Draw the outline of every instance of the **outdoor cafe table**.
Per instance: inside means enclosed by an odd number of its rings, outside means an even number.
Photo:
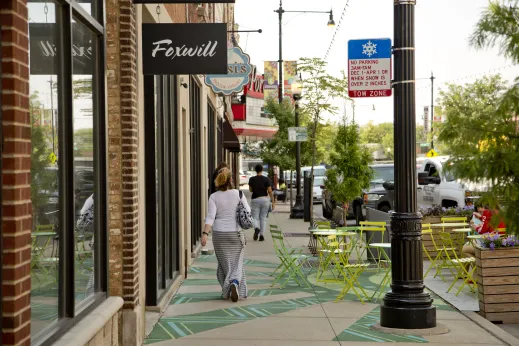
[[[391,249],[391,243],[369,243],[370,247],[379,248],[382,252],[385,260],[383,261],[387,263],[387,268],[385,268],[385,274],[377,289],[374,293],[371,299],[377,295],[375,302],[377,301],[384,292],[386,287],[387,287],[391,280],[390,273],[391,275],[391,261],[387,253],[387,251]]]
[[[321,244],[321,248],[324,250],[328,249],[328,244],[327,240],[329,236],[345,237],[352,237],[357,236],[357,232],[352,232],[340,230],[332,229],[327,230],[323,229],[318,229],[316,230],[311,230],[311,233],[317,238],[319,243]],[[331,259],[334,255],[334,251],[331,251],[325,259],[324,255],[321,251],[321,256],[318,271],[316,278],[319,278],[326,270],[328,265],[331,261]]]
[[[318,246],[320,241],[318,242],[316,232],[323,232],[327,234],[321,234],[320,236],[338,235],[337,232],[359,231],[359,227],[355,226],[350,226],[348,227],[340,227],[336,229],[320,229],[318,228],[309,230],[310,234],[310,237],[308,247],[313,256],[317,255],[318,251]]]
[[[453,231],[457,236],[455,239],[455,243],[459,249],[460,253],[463,246],[464,240],[464,238],[463,233],[468,232],[470,232],[470,229],[466,228],[463,229],[467,229],[467,231],[458,231],[461,229],[454,229]],[[452,222],[454,223],[444,223],[430,224],[431,228],[441,228],[445,228],[464,227],[468,227],[468,223],[456,223]]]

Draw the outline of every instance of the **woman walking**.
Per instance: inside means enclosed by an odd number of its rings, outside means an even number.
[[[250,208],[246,199],[240,191],[233,189],[232,174],[228,168],[222,168],[219,172],[215,180],[215,184],[217,191],[210,196],[208,206],[208,213],[205,222],[205,226],[202,238],[202,246],[206,245],[208,236],[212,228],[213,231],[213,244],[217,260],[217,278],[222,288],[222,298],[226,299],[230,297],[233,302],[237,302],[239,298],[246,298],[248,294],[244,267],[243,263],[246,243],[244,232],[240,228],[236,219],[238,203],[241,201],[246,209],[250,212]]]
[[[266,222],[269,211],[272,205],[271,211],[275,209],[275,199],[273,195],[271,182],[268,177],[263,176],[263,166],[259,164],[255,166],[255,171],[257,172],[257,176],[251,177],[249,181],[249,189],[252,194],[251,206],[253,219],[255,224],[255,231],[253,239],[258,241],[258,234],[260,241],[264,241],[264,233],[266,229]]]

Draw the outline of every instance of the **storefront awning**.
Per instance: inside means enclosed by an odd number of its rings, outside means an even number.
[[[229,121],[225,121],[223,127],[224,125],[224,142],[223,140],[224,148],[226,149],[233,152],[241,152],[241,149],[240,144],[238,138],[231,125]]]

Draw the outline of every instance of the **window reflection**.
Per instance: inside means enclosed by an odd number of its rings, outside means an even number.
[[[75,277],[76,305],[94,293],[95,287],[94,252],[95,248],[94,225],[95,206],[94,183],[94,101],[95,92],[93,82],[95,47],[96,37],[88,28],[76,20],[73,24],[72,34],[73,68],[73,87],[74,161],[74,185],[75,198],[74,207],[76,219],[75,238]]]
[[[60,213],[59,207],[58,160],[59,156],[58,143],[58,110],[57,98],[59,87],[57,70],[59,46],[57,38],[59,34],[56,18],[56,6],[53,1],[42,3],[28,2],[30,51],[30,84],[29,111],[31,119],[31,192],[33,218],[31,258],[31,334],[35,335],[58,318],[58,280]]]

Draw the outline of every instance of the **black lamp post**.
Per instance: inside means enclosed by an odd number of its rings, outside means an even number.
[[[385,295],[380,314],[380,323],[382,327],[404,329],[423,329],[436,327],[436,310],[428,293],[424,291],[423,276],[423,258],[421,232],[421,214],[417,212],[416,183],[416,157],[415,144],[416,140],[415,81],[414,16],[416,0],[394,0],[394,69],[395,79],[393,83],[394,88],[395,170],[395,212],[391,214],[391,238],[392,278],[391,291]]]
[[[278,72],[279,77],[278,82],[278,98],[280,105],[283,101],[283,69],[282,46],[283,42],[282,37],[282,19],[284,13],[308,13],[329,14],[329,19],[327,25],[331,27],[336,25],[333,16],[333,10],[327,11],[284,11],[282,4],[282,0],[280,0],[279,8],[273,12],[278,13],[279,19],[279,49]],[[290,217],[293,218],[304,218],[304,210],[301,193],[301,183],[300,160],[300,143],[296,141],[296,201],[294,206],[292,207]],[[301,98],[301,85],[292,88],[294,100],[296,100],[295,111],[295,126],[298,127],[299,123],[298,105],[297,101]],[[299,92],[298,97],[294,92]]]
[[[301,173],[300,150],[300,142],[296,140],[296,198],[294,206],[291,209],[290,218],[297,218],[299,219],[304,218],[304,207],[302,198],[301,193]],[[292,91],[293,97],[295,101],[295,127],[299,127],[299,101],[302,97],[302,86],[299,80],[292,84]]]
[[[283,99],[283,69],[282,48],[282,21],[283,13],[315,13],[322,14],[324,13],[329,14],[329,20],[327,25],[331,27],[336,26],[333,17],[333,10],[327,11],[285,11],[282,6],[282,0],[280,1],[279,9],[275,10],[274,12],[278,13],[279,19],[279,50],[278,71],[279,75],[278,86],[278,90],[279,96],[278,94],[279,103],[282,103]]]

